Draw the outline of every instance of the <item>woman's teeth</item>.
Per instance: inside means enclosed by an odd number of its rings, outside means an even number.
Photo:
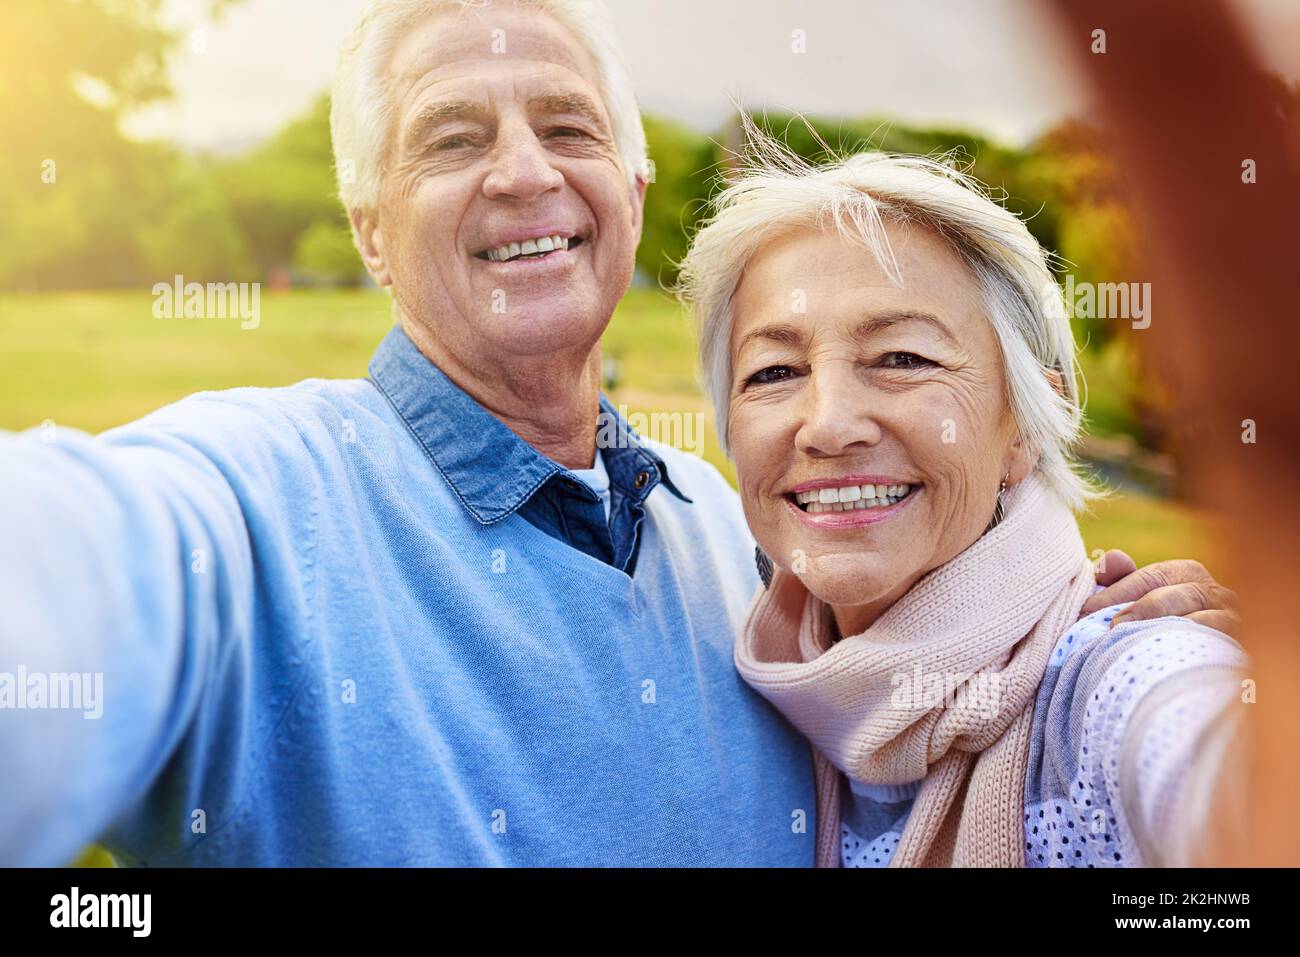
[[[494,262],[506,262],[520,257],[542,255],[554,251],[563,251],[569,249],[569,239],[561,236],[553,236],[532,240],[528,240],[522,243],[510,243],[487,251],[487,258]]]
[[[866,485],[816,489],[797,493],[794,497],[801,510],[811,513],[834,512],[856,510],[891,506],[906,497],[917,487],[912,485]]]

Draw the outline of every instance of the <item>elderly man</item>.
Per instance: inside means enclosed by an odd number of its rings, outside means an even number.
[[[334,129],[341,188],[368,271],[392,293],[397,324],[374,354],[368,379],[200,394],[95,439],[70,431],[0,439],[0,556],[5,592],[0,671],[27,676],[0,722],[8,778],[0,794],[0,862],[58,864],[96,838],[130,864],[273,865],[807,865],[813,862],[813,770],[806,744],[733,670],[732,640],[759,581],[736,496],[708,464],[633,436],[599,392],[599,340],[631,278],[646,186],[645,142],[634,98],[603,9],[579,0],[465,6],[449,0],[378,0],[343,51],[335,90]],[[1133,595],[1180,577],[1189,582],[1153,592],[1151,612],[1196,611],[1218,588],[1189,563],[1150,569],[1119,584]],[[98,698],[99,716],[31,694],[32,683]],[[619,437],[596,449],[604,415]]]

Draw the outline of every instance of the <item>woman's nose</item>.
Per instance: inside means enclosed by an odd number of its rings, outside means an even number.
[[[872,447],[880,442],[882,433],[871,407],[870,397],[851,364],[837,364],[833,367],[813,371],[802,393],[798,411],[799,425],[795,439],[797,451],[815,457],[833,457]]]
[[[496,145],[491,159],[492,167],[484,181],[484,194],[490,198],[511,197],[526,201],[534,200],[541,195],[562,185],[564,181],[563,175],[552,163],[552,158],[529,124],[502,124],[499,131]]]

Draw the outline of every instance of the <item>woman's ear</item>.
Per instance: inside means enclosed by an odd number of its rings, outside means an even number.
[[[1037,464],[1038,455],[1030,451],[1018,432],[1008,452],[1003,473],[1007,476],[1006,480],[1008,488],[1027,478]]]
[[[1007,477],[1007,485],[1011,486],[1026,478],[1036,467],[1039,455],[1028,448],[1018,430],[1007,456],[1003,472]],[[1060,395],[1064,395],[1064,378],[1058,370],[1052,369],[1045,373],[1054,390]]]

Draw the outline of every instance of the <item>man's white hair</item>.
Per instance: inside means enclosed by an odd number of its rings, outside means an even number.
[[[1008,404],[1025,442],[1038,456],[1036,469],[1062,500],[1075,510],[1099,494],[1079,472],[1072,453],[1082,428],[1076,352],[1060,289],[1050,269],[1050,258],[1020,219],[987,196],[977,180],[937,159],[866,152],[814,167],[744,118],[749,147],[740,167],[714,201],[710,216],[697,233],[682,264],[677,293],[695,315],[705,389],[715,409],[721,445],[727,450],[729,406],[734,374],[730,350],[734,322],[733,297],[749,261],[768,241],[797,229],[834,227],[849,242],[863,246],[898,287],[904,283],[884,229],[884,222],[923,225],[945,240],[970,269],[982,290],[985,313],[997,336],[1006,376]],[[1061,376],[1062,392],[1057,392],[1048,376],[1053,370]]]
[[[493,7],[491,0],[372,0],[341,49],[332,91],[331,128],[340,197],[346,209],[376,210],[385,158],[396,129],[396,111],[388,76],[392,55],[401,39],[421,20],[440,11]],[[611,121],[612,133],[631,186],[638,177],[648,178],[646,138],[629,71],[616,37],[609,12],[601,0],[497,0],[495,6],[518,6],[543,12],[570,31],[591,56],[597,72],[600,93]]]

